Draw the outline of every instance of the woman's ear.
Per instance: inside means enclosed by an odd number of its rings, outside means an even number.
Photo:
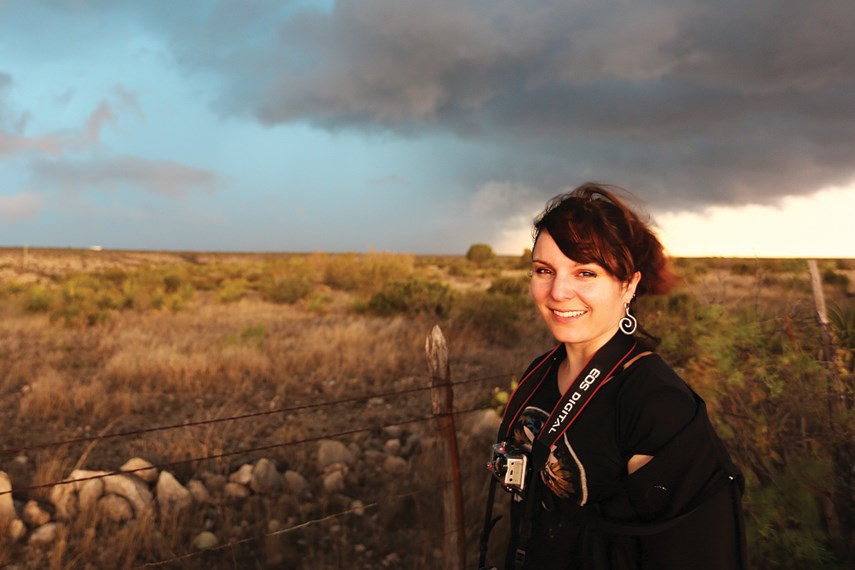
[[[641,273],[637,270],[632,276],[625,284],[624,299],[624,303],[629,303],[635,295],[638,284],[641,278]]]

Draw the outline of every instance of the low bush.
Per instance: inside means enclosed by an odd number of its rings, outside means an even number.
[[[531,302],[527,295],[515,294],[505,294],[493,292],[469,291],[458,295],[455,300],[452,316],[452,320],[460,326],[474,332],[489,342],[503,344],[513,342],[519,339],[521,331],[521,324],[534,313]]]
[[[47,287],[39,285],[35,285],[28,290],[25,296],[24,305],[25,311],[31,313],[40,313],[47,312],[51,307],[54,297],[54,293]]]
[[[263,299],[274,303],[285,304],[292,304],[308,297],[315,287],[314,278],[315,269],[305,258],[294,258],[281,262],[273,262],[266,264],[260,273],[257,287]]]
[[[489,262],[495,258],[495,253],[490,245],[482,243],[477,243],[470,246],[466,254],[466,257],[469,261],[480,265]]]
[[[371,297],[367,305],[367,311],[380,316],[390,316],[396,314],[427,314],[442,318],[447,315],[451,307],[452,299],[449,287],[445,284],[418,279],[412,279],[408,281],[394,281],[387,284],[384,289]]]
[[[487,292],[490,293],[514,296],[523,296],[528,298],[529,293],[530,281],[528,277],[499,277],[493,280]]]
[[[827,268],[822,275],[822,282],[826,284],[839,287],[843,289],[847,289],[850,283],[850,279],[848,275],[844,273],[839,273],[833,269]]]
[[[395,254],[370,253],[366,254],[329,255],[324,257],[324,283],[335,289],[366,295],[370,295],[381,291],[389,283],[393,281],[401,282],[411,278],[413,274],[414,260],[412,256]]]
[[[235,302],[243,298],[247,293],[247,280],[240,278],[236,279],[228,279],[223,282],[218,293],[218,299],[224,303],[230,303]]]

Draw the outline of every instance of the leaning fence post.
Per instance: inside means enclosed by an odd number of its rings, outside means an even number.
[[[850,425],[846,419],[850,413],[850,402],[846,395],[847,388],[844,384],[836,360],[834,338],[827,312],[822,286],[821,278],[816,260],[808,260],[808,265],[814,298],[817,321],[820,329],[823,359],[829,368],[829,378],[827,388],[829,427],[835,440],[833,451],[833,464],[836,483],[834,504],[842,529],[848,529],[841,534],[841,543],[847,548],[851,538],[845,534],[855,527],[855,473],[852,468],[855,452],[848,426]]]
[[[453,570],[462,570],[465,566],[465,535],[458,451],[453,406],[453,390],[451,382],[447,343],[439,326],[435,325],[426,339],[426,355],[431,378],[432,409],[439,435],[440,465],[441,480],[443,485],[444,541],[444,567]]]

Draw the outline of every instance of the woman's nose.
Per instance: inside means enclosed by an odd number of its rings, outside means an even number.
[[[560,275],[556,275],[553,281],[550,293],[554,300],[563,300],[572,298],[577,295],[570,276]]]

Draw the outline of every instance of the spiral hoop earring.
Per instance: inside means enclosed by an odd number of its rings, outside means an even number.
[[[626,316],[620,319],[619,325],[620,331],[627,335],[632,335],[637,329],[637,321],[635,317],[630,314],[630,308],[628,303],[624,303]]]

